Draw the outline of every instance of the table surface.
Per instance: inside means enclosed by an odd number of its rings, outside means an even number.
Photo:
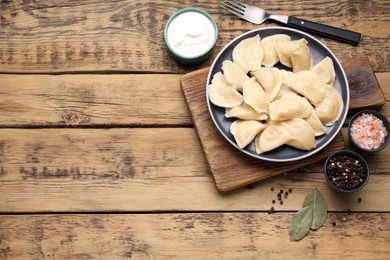
[[[283,25],[273,22],[254,25],[239,19],[221,9],[218,1],[109,1],[105,0],[59,1],[16,0],[0,2],[0,258],[23,259],[57,258],[62,259],[90,258],[95,259],[310,259],[388,259],[390,255],[390,147],[367,158],[371,172],[370,182],[362,191],[347,195],[336,194],[327,187],[322,171],[323,161],[226,193],[217,192],[180,85],[180,79],[184,74],[210,66],[217,53],[233,38],[253,28]],[[360,54],[367,55],[387,101],[390,97],[390,7],[387,0],[354,0],[300,1],[246,1],[267,8],[270,12],[294,16],[363,33],[358,47],[317,36],[342,61]],[[167,20],[177,9],[193,5],[208,11],[219,25],[219,38],[211,60],[195,67],[183,67],[171,59],[164,46],[163,29]],[[297,242],[290,242],[288,230],[294,213],[302,207],[304,197],[316,187],[328,201],[328,216],[323,226]],[[275,205],[275,212],[268,214],[277,193],[273,189],[294,189],[283,205]],[[380,111],[390,117],[390,106],[388,101]]]

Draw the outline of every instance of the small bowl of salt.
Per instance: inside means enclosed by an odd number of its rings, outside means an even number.
[[[390,138],[389,132],[390,128],[389,120],[385,116],[379,112],[375,110],[364,110],[357,113],[351,118],[348,129],[348,134],[350,143],[356,148],[363,152],[370,153],[377,152],[385,148],[389,144]]]

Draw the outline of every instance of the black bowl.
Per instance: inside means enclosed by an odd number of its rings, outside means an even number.
[[[390,135],[389,131],[390,129],[389,120],[384,115],[379,112],[375,110],[364,110],[355,114],[351,119],[349,123],[348,130],[349,141],[354,148],[356,148],[362,152],[367,153],[372,153],[377,152],[383,149],[389,144],[390,140]],[[387,132],[387,135],[382,143],[377,147],[373,149],[365,148],[360,145],[354,140],[353,135],[351,132],[351,128],[355,122],[359,117],[363,115],[363,114],[372,115],[379,119],[383,122],[383,125]]]
[[[325,163],[324,167],[324,171],[325,177],[330,187],[334,190],[342,192],[355,192],[362,189],[367,183],[369,179],[369,170],[368,165],[366,161],[362,156],[355,152],[347,150],[343,150],[334,153],[328,157]]]

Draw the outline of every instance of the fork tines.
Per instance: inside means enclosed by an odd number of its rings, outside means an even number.
[[[222,8],[240,17],[244,15],[246,6],[242,3],[238,1],[234,0],[228,0],[221,2],[220,5]]]

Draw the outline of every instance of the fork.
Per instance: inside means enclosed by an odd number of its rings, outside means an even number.
[[[235,0],[228,0],[221,2],[220,6],[226,10],[230,12],[243,19],[255,24],[262,24],[265,20],[269,19],[274,20],[295,28],[303,30],[308,32],[318,34],[330,38],[355,45],[359,44],[361,38],[361,34],[356,32],[351,31],[326,25],[305,20],[297,18],[291,16],[271,14],[265,10],[251,5],[245,4],[239,1]]]

